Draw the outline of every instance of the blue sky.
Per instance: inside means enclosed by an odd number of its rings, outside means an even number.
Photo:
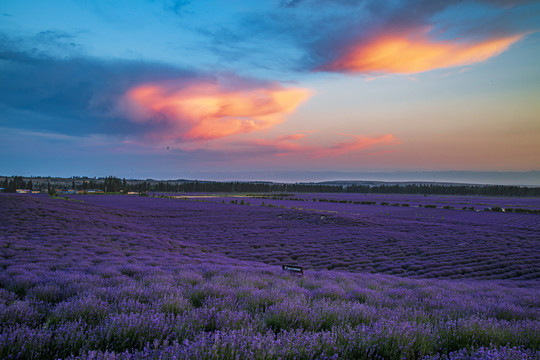
[[[241,1],[51,1],[0,1],[0,175],[73,175],[172,178],[194,177],[229,178],[231,171],[245,179],[266,177],[287,178],[294,172],[328,174],[440,171],[540,171],[540,67],[536,64],[540,54],[540,3],[536,1],[371,1],[367,0]]]

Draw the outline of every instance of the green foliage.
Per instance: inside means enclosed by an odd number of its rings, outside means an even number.
[[[108,176],[110,177],[105,178],[103,184],[103,188],[104,192],[108,193],[109,192],[114,192],[118,193],[123,188],[122,183],[120,179],[113,176]]]

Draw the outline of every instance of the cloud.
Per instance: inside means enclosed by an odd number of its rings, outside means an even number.
[[[237,20],[206,29],[201,33],[211,38],[214,52],[231,63],[240,62],[251,65],[255,63],[266,67],[297,72],[328,71],[369,74],[380,73],[414,73],[482,62],[507,50],[514,43],[525,35],[538,30],[538,2],[522,0],[509,1],[495,0],[460,1],[456,0],[421,0],[399,1],[357,0],[283,0],[272,10],[246,11],[237,15]]]
[[[479,41],[437,41],[429,37],[426,31],[414,31],[409,33],[383,34],[356,45],[351,46],[342,57],[321,66],[319,70],[336,72],[381,73],[391,73],[412,74],[442,68],[469,65],[480,62],[503,52],[511,45],[521,39],[523,35],[515,35]]]
[[[186,8],[188,8],[190,4],[191,5],[192,1],[188,0],[166,0],[163,5],[166,10],[169,10],[173,12],[178,15],[182,15],[186,12],[187,12]]]
[[[373,149],[371,148],[383,146],[394,145],[399,144],[399,140],[392,134],[388,134],[378,137],[374,137],[347,135],[355,139],[351,141],[340,142],[328,148],[320,148],[314,152],[313,157],[319,158],[320,157],[325,157],[338,156],[355,152],[362,150]]]
[[[306,139],[306,134],[297,134],[293,135],[279,137],[274,140],[256,140],[252,143],[260,146],[273,147],[277,156],[297,155],[301,155],[308,158],[314,159],[330,157],[336,157],[344,155],[348,155],[381,147],[397,145],[401,142],[392,134],[388,134],[377,137],[372,137],[360,135],[351,135],[341,134],[344,136],[353,138],[354,140],[338,142],[331,145],[312,144],[308,143],[300,144],[297,140]]]
[[[113,61],[81,56],[58,59],[42,53],[26,52],[4,45],[0,47],[0,106],[1,126],[79,136],[94,134],[114,135],[120,138],[136,138],[159,142],[163,140],[197,141],[215,139],[236,134],[268,129],[284,121],[287,115],[293,112],[297,106],[309,97],[309,91],[297,88],[286,88],[278,84],[250,78],[242,78],[229,74],[210,74],[156,63],[121,60]],[[64,38],[53,33],[46,33],[47,37]]]
[[[222,139],[207,143],[181,143],[176,150],[193,154],[200,162],[219,160],[224,161],[233,161],[238,158],[246,162],[246,154],[249,154],[250,161],[269,163],[273,161],[278,164],[295,163],[302,162],[303,165],[318,164],[324,159],[332,162],[334,158],[345,157],[350,158],[357,155],[368,156],[388,151],[401,143],[392,133],[379,136],[352,135],[340,134],[353,140],[339,141],[332,144],[321,144],[314,140],[304,133],[298,133],[270,138],[257,138],[252,137],[245,139],[238,138]]]
[[[146,124],[133,124],[129,119],[119,116],[115,112],[118,102],[126,91],[138,83],[168,79],[185,79],[200,78],[204,75],[192,71],[155,63],[119,60],[115,61],[87,57],[55,58],[39,53],[28,52],[3,47],[0,44],[0,117],[4,126],[16,126],[22,129],[48,131],[73,135],[96,134],[108,134],[120,136],[141,135],[149,129]]]
[[[255,138],[242,142],[238,142],[234,145],[237,149],[241,145],[241,151],[244,153],[257,154],[265,156],[278,156],[278,157],[290,155],[300,154],[305,156],[314,149],[310,146],[299,142],[299,140],[305,139],[307,135],[300,133],[296,134],[280,136],[274,139]]]
[[[364,8],[352,8],[365,16],[359,20],[344,20],[336,27],[336,31],[325,34],[311,44],[310,50],[314,55],[314,70],[320,71],[368,74],[393,73],[410,74],[445,68],[470,65],[484,61],[505,51],[525,35],[537,29],[532,19],[538,20],[537,11],[532,11],[527,1],[504,2],[487,0],[473,2],[416,0],[412,2],[363,2]]]
[[[285,116],[293,111],[311,95],[307,89],[293,88],[285,88],[275,83],[254,85],[243,82],[238,83],[229,80],[227,85],[216,81],[166,81],[140,84],[127,91],[122,103],[122,109],[129,118],[138,123],[148,123],[155,124],[153,136],[165,141],[178,139],[195,141],[216,139],[237,134],[248,133],[273,127],[285,121]]]

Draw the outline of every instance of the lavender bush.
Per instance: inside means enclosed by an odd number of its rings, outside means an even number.
[[[222,197],[191,197],[186,200],[137,197],[122,198],[120,202],[118,196],[78,196],[74,198],[127,213],[114,221],[128,221],[146,229],[143,236],[167,239],[178,246],[197,246],[196,251],[223,255],[240,260],[257,261],[275,265],[286,263],[299,263],[308,269],[380,273],[420,278],[537,280],[540,276],[539,243],[540,215],[530,214],[459,210],[361,204],[360,198],[380,199],[371,195],[352,194],[302,194],[308,200],[299,202],[300,197],[290,197],[280,200],[249,198],[252,205],[221,203]],[[464,202],[463,198],[410,196],[411,202]],[[510,203],[511,199],[472,198],[471,202],[489,204],[497,202]],[[540,206],[540,199],[516,199],[517,204],[526,204],[530,207]],[[332,196],[347,203],[317,201]],[[396,195],[401,203],[406,201],[403,195]],[[351,205],[345,195],[355,199]],[[144,207],[145,213],[133,211]]]
[[[38,196],[0,195],[0,358],[5,359],[332,359],[535,359],[540,352],[540,290],[538,286],[538,226],[517,226],[507,229],[490,218],[434,224],[434,219],[411,221],[397,215],[327,213],[298,209],[187,200],[117,196],[85,196],[77,202]],[[304,278],[282,272],[276,264],[284,261],[310,265]],[[534,223],[534,214],[488,214],[520,216]],[[468,245],[453,251],[457,241],[467,241]],[[446,273],[464,275],[458,280]],[[405,271],[391,275],[398,266]],[[419,211],[410,206],[398,210]],[[482,271],[478,268],[483,264],[492,266]],[[369,248],[369,256],[359,256]]]

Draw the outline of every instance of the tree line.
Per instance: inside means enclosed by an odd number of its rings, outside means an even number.
[[[375,194],[401,194],[474,195],[497,196],[526,197],[540,197],[540,187],[530,187],[503,185],[449,185],[427,184],[387,185],[336,185],[312,183],[298,183],[290,184],[266,182],[228,182],[206,181],[146,181],[122,179],[112,176],[106,178],[83,180],[83,181],[72,179],[70,186],[66,186],[66,180],[62,181],[63,188],[82,191],[93,190],[98,190],[108,193],[120,193],[137,192],[143,194],[151,192],[165,192],[188,193],[192,192],[225,193],[239,192],[248,193],[356,193]],[[0,183],[5,192],[14,192],[18,189],[39,190],[50,190],[55,187],[50,181],[33,184],[32,180],[26,181],[21,176],[16,176],[10,179],[6,178]]]
[[[475,195],[498,196],[525,197],[535,197],[540,196],[540,187],[529,187],[505,185],[449,185],[427,184],[408,184],[406,185],[379,185],[375,186],[361,185],[351,185],[344,188],[344,192],[353,193],[400,194],[422,194],[453,195]]]
[[[263,182],[206,182],[192,181],[183,183],[167,182],[159,182],[150,184],[147,191],[162,192],[221,192],[225,193],[236,192],[261,193],[352,193],[379,194],[414,194],[463,195],[505,196],[518,197],[540,197],[540,187],[529,187],[502,185],[444,185],[430,184],[424,185],[418,184],[396,185],[349,185],[307,184],[298,183],[292,184],[269,183]]]
[[[0,187],[4,189],[4,193],[5,192],[15,193],[17,189],[32,190],[34,186],[31,179],[27,182],[22,178],[24,177],[16,176],[9,180],[6,178],[2,182]]]

